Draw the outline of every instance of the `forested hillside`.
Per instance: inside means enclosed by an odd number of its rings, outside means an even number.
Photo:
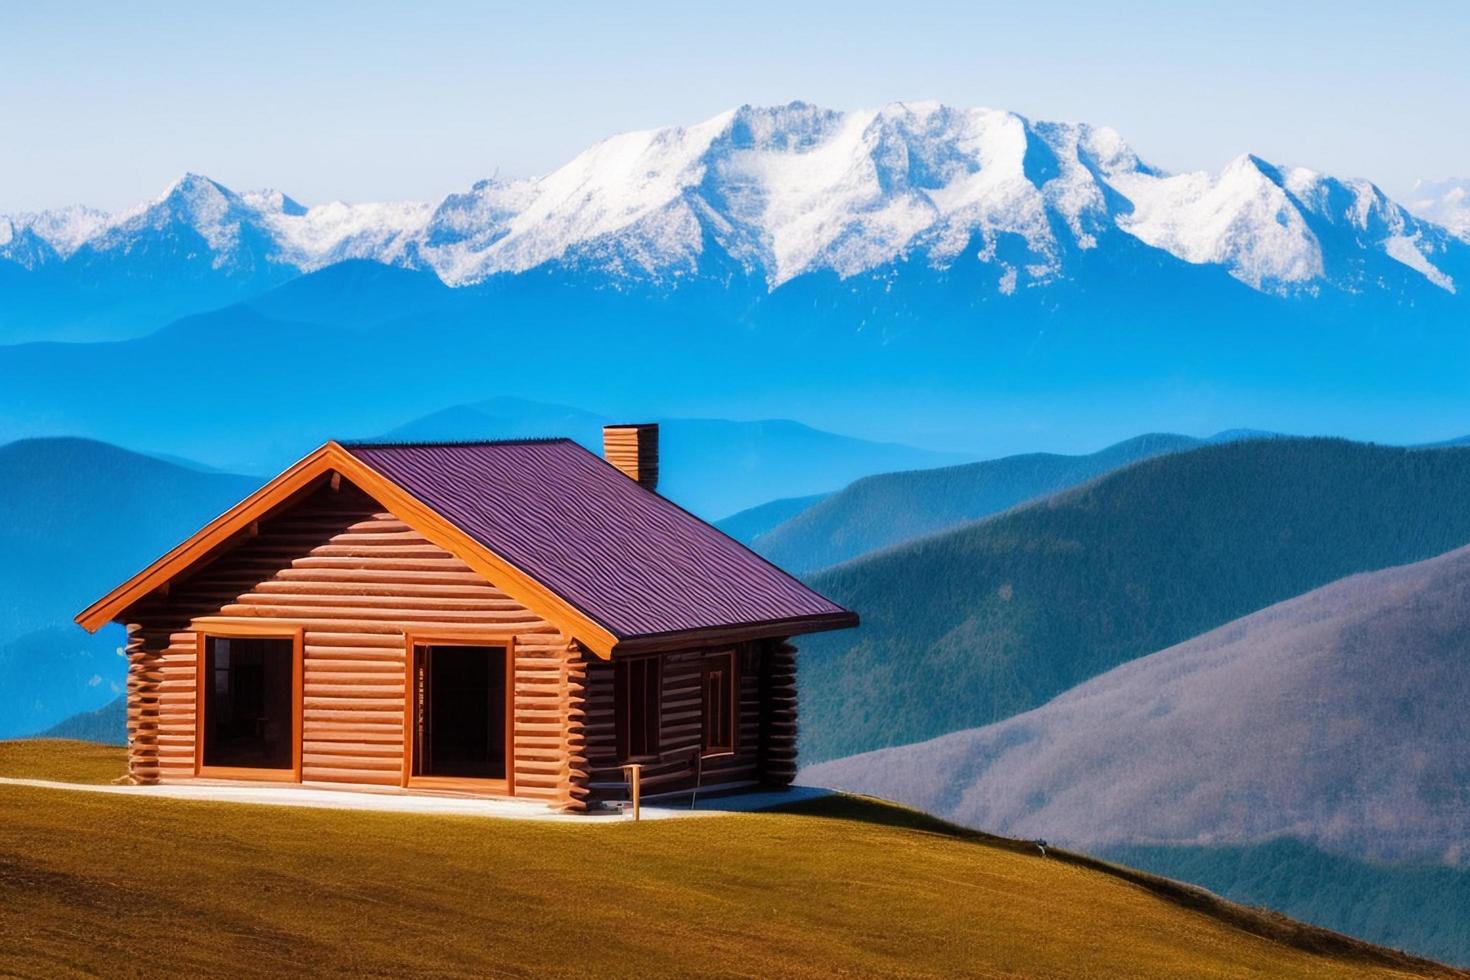
[[[816,588],[863,616],[861,628],[804,639],[802,659],[804,761],[811,762],[983,725],[1032,708],[1091,676],[1352,573],[1428,558],[1470,541],[1470,449],[1410,450],[1324,439],[1277,439],[1225,443],[1147,460],[1067,493],[826,571],[811,579]]]
[[[44,738],[65,739],[111,745],[125,745],[127,741],[127,714],[126,697],[120,696],[97,709],[70,716],[40,734]]]
[[[862,554],[985,517],[1034,498],[1056,493],[1138,460],[1202,445],[1202,440],[1174,434],[1148,434],[1131,439],[1092,454],[1076,456],[1034,453],[963,465],[883,474],[860,479],[753,539],[753,548],[781,566],[796,572],[808,572],[836,564]]]

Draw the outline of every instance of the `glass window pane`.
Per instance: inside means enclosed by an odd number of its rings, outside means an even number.
[[[204,671],[211,682],[206,687],[202,762],[207,766],[276,769],[292,769],[295,739],[293,684],[294,642],[287,638],[233,638],[211,637],[206,639]]]

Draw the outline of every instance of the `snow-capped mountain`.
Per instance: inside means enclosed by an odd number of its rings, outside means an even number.
[[[327,204],[308,209],[277,190],[237,193],[209,178],[187,172],[158,197],[116,216],[81,206],[0,219],[0,256],[33,268],[41,263],[128,253],[167,242],[195,244],[215,269],[240,271],[259,263],[271,263],[304,272],[350,258],[369,258],[386,262],[400,261],[404,242],[422,231],[431,208],[418,204]]]
[[[1066,249],[1092,247],[1109,220],[1100,173],[1146,169],[1110,130],[1029,122],[1011,113],[900,104],[869,112],[839,112],[796,103],[774,109],[739,108],[692,127],[629,133],[603,141],[547,177],[510,183],[490,183],[444,202],[431,220],[423,257],[448,283],[473,282],[501,272],[519,272],[551,262],[598,267],[623,275],[663,277],[696,274],[710,259],[727,257],[774,288],[805,273],[830,270],[844,277],[871,271],[918,251],[939,267],[954,262],[972,246],[980,262],[995,262],[1000,239],[1010,236],[1024,242],[1028,260],[1011,272],[1039,282],[1059,274]]]
[[[623,134],[601,141],[552,174],[530,179],[484,181],[435,205],[410,203],[303,206],[277,191],[237,193],[205,177],[186,175],[155,200],[115,217],[80,208],[0,219],[0,256],[31,271],[56,266],[168,261],[229,278],[263,275],[268,281],[354,258],[434,271],[446,284],[464,285],[539,268],[563,268],[624,280],[662,282],[739,272],[776,288],[809,273],[828,272],[846,278],[917,261],[940,271],[973,262],[991,267],[998,292],[1007,294],[1067,278],[1077,255],[1134,240],[1191,265],[1216,266],[1253,290],[1282,295],[1415,289],[1457,290],[1456,276],[1470,274],[1465,185],[1427,185],[1414,215],[1367,181],[1343,180],[1242,155],[1218,173],[1164,174],[1142,162],[1114,130],[1082,124],[1036,122],[1006,111],[899,102],[877,110],[836,111],[794,102],[775,108],[741,107],[695,125]]]
[[[102,230],[108,224],[108,214],[78,204],[55,210],[0,217],[0,258],[7,259],[30,270],[43,263],[70,257],[81,245]]]

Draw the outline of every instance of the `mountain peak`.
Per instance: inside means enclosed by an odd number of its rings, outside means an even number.
[[[159,197],[154,199],[154,204],[161,204],[173,200],[197,200],[203,197],[218,197],[233,198],[237,196],[227,188],[210,177],[187,171],[170,183]]]

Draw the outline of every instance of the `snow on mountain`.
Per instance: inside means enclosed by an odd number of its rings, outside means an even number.
[[[42,262],[70,256],[86,241],[98,233],[107,222],[108,215],[104,212],[78,204],[54,210],[0,217],[0,257],[14,261],[28,268],[33,268]]]
[[[838,112],[795,102],[775,109],[743,107],[693,127],[629,133],[603,141],[544,179],[490,183],[444,202],[431,223],[422,256],[449,283],[473,282],[501,272],[520,272],[552,261],[595,264],[619,273],[674,276],[694,273],[710,243],[773,287],[809,272],[829,269],[845,277],[872,270],[921,247],[937,264],[948,264],[977,239],[979,259],[993,262],[1001,236],[1018,236],[1029,254],[1030,277],[1041,281],[1059,273],[1061,249],[1049,219],[1059,214],[1077,247],[1095,246],[1094,232],[1106,224],[1106,203],[1089,166],[1142,166],[1112,131],[1029,122],[1011,113],[982,109],[957,110],[934,104],[895,104],[876,111]],[[465,218],[481,218],[473,233],[465,234]]]
[[[1434,258],[1456,248],[1457,244],[1442,228],[1415,218],[1408,210],[1394,202],[1377,186],[1366,180],[1340,180],[1303,167],[1280,172],[1263,163],[1262,167],[1284,186],[1301,208],[1309,221],[1316,219],[1319,239],[1329,232],[1344,240],[1348,247],[1336,249],[1342,255],[1370,255],[1378,251],[1418,273],[1440,288],[1454,293],[1453,279],[1436,266]],[[1345,276],[1328,270],[1337,285],[1349,286]],[[1358,281],[1350,285],[1361,288],[1370,282]]]
[[[1470,177],[1435,181],[1416,181],[1407,208],[1419,217],[1443,226],[1463,240],[1470,242]]]
[[[286,208],[261,209],[262,221],[271,230],[280,246],[281,259],[306,271],[348,259],[373,259],[390,264],[408,264],[406,249],[423,229],[432,209],[430,205],[413,202],[356,204],[332,203],[292,211]]]
[[[1314,292],[1322,282],[1354,292],[1366,287],[1376,273],[1372,261],[1380,255],[1410,268],[1438,287],[1454,293],[1453,280],[1430,257],[1449,248],[1444,232],[1416,219],[1369,181],[1341,181],[1302,167],[1282,169],[1250,154],[1232,161],[1219,175],[1196,173],[1165,177],[1126,172],[1111,177],[1110,184],[1133,203],[1133,213],[1119,217],[1119,226],[1144,241],[1191,263],[1222,265],[1236,278],[1262,291],[1287,292],[1299,287]]]
[[[82,205],[72,205],[60,209],[22,216],[29,228],[54,248],[62,258],[68,256],[99,231],[107,220],[107,213]]]
[[[1256,290],[1285,294],[1365,290],[1407,271],[1448,292],[1456,287],[1441,258],[1452,251],[1462,269],[1464,244],[1430,221],[1436,217],[1469,236],[1465,186],[1429,185],[1417,218],[1366,181],[1340,181],[1303,168],[1279,168],[1255,156],[1240,156],[1218,173],[1162,174],[1142,162],[1115,131],[1100,127],[1032,121],[1011,112],[898,102],[876,110],[835,111],[799,102],[773,108],[739,107],[696,125],[626,133],[599,142],[550,175],[530,179],[486,180],[433,206],[415,203],[301,205],[277,191],[236,193],[207,178],[186,174],[157,199],[114,218],[80,208],[0,220],[0,256],[30,268],[72,256],[134,250],[142,241],[173,236],[187,252],[200,241],[215,269],[243,273],[263,263],[309,271],[350,257],[431,269],[452,286],[554,265],[625,279],[665,281],[738,269],[774,288],[810,272],[829,271],[845,278],[915,259],[940,269],[971,260],[995,266],[1002,293],[1067,277],[1069,258],[1124,234],[1191,264],[1218,266]]]
[[[335,202],[307,208],[277,190],[265,190],[237,193],[207,177],[186,172],[156,198],[114,216],[82,206],[0,219],[0,255],[32,268],[42,261],[71,258],[84,246],[94,255],[130,251],[146,240],[193,234],[203,240],[215,268],[226,269],[243,264],[253,242],[257,245],[255,258],[307,272],[344,259],[365,258],[406,265],[404,250],[409,240],[421,233],[433,208],[422,203],[350,204]],[[21,245],[25,245],[30,261],[22,259]]]
[[[1031,121],[1013,113],[915,102],[844,113],[796,102],[776,108],[741,107],[694,126],[627,133],[601,142],[550,175],[530,180],[485,182],[437,207],[416,254],[448,283],[458,285],[554,263],[593,267],[617,276],[668,278],[696,274],[713,247],[773,288],[806,273],[827,269],[847,278],[915,254],[942,268],[966,255],[1000,266],[1002,292],[1066,276],[1067,253],[1095,248],[1108,234],[1121,231],[1190,263],[1218,265],[1255,289],[1274,292],[1314,291],[1324,284],[1357,291],[1374,279],[1378,260],[1393,260],[1452,292],[1453,282],[1432,257],[1447,247],[1444,234],[1418,220],[1367,182],[1341,182],[1300,167],[1284,171],[1254,156],[1241,156],[1218,174],[1164,175],[1143,163],[1115,131],[1099,127]]]
[[[1216,176],[1201,172],[1163,177],[1128,171],[1114,175],[1109,183],[1133,204],[1133,211],[1118,218],[1120,227],[1147,243],[1194,264],[1221,264],[1234,276],[1257,289],[1280,289],[1284,286],[1315,281],[1323,275],[1322,253],[1304,218],[1284,188],[1269,179],[1253,157],[1241,155]]]
[[[235,261],[245,233],[255,224],[257,212],[244,198],[208,177],[187,173],[168,187],[161,196],[110,219],[84,246],[92,252],[101,253],[130,249],[140,240],[185,228],[203,239],[211,253],[216,269]]]

